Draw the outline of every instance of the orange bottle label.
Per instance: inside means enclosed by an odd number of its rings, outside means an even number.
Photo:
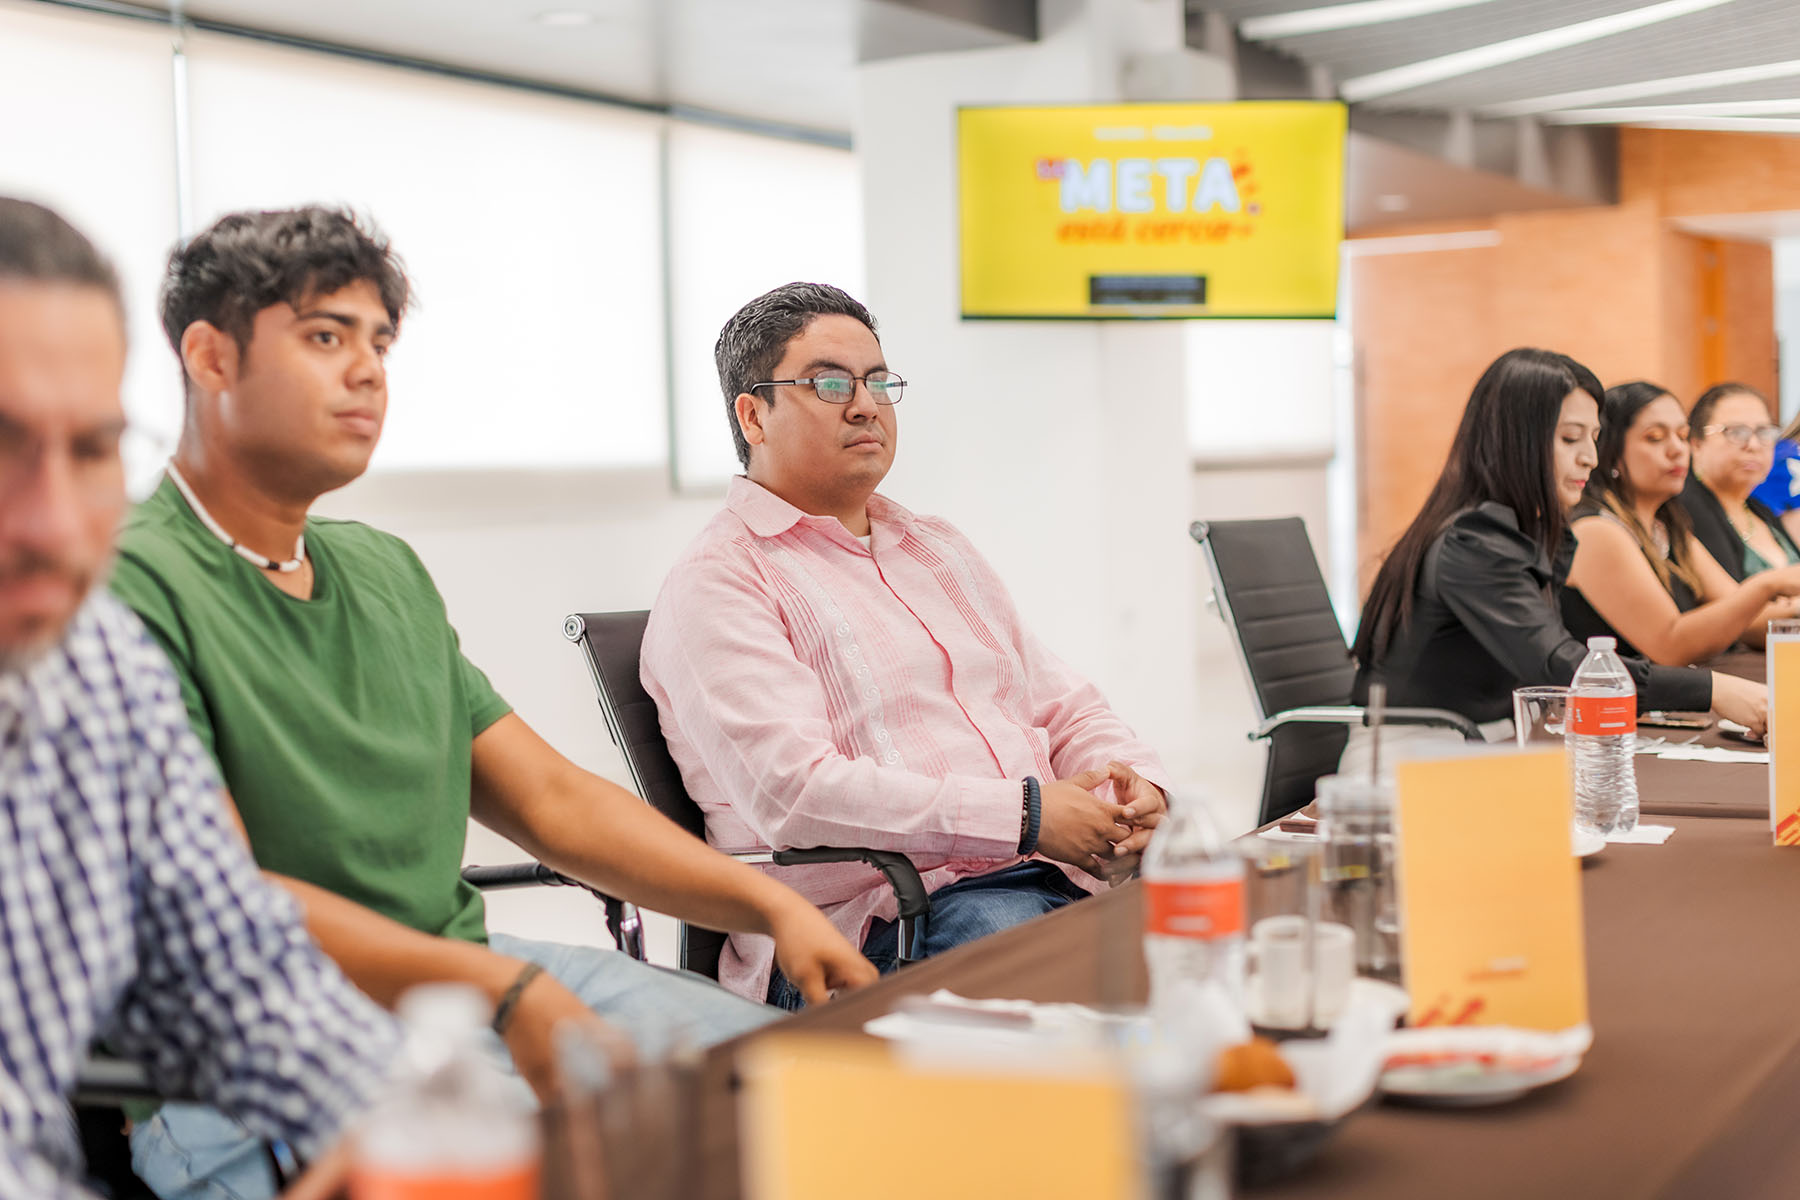
[[[363,1164],[350,1172],[348,1192],[350,1200],[539,1200],[539,1166],[533,1161],[479,1174],[464,1172],[438,1174],[394,1171],[377,1165]]]
[[[1575,734],[1613,736],[1635,732],[1637,728],[1636,696],[1598,697],[1573,696],[1570,700],[1568,729]]]
[[[1145,882],[1147,933],[1209,940],[1239,934],[1244,928],[1244,891],[1241,877],[1221,880]]]

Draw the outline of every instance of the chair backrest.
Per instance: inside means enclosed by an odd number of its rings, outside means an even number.
[[[607,728],[628,769],[635,791],[657,810],[697,837],[705,838],[704,816],[687,792],[661,731],[657,706],[640,683],[640,646],[650,613],[641,611],[575,614],[566,618],[563,633],[583,650]],[[680,957],[682,968],[716,978],[724,934],[682,923]]]
[[[1213,595],[1228,627],[1250,687],[1258,722],[1295,707],[1349,703],[1355,671],[1302,519],[1293,517],[1277,519],[1195,522],[1189,531],[1204,551],[1213,582]]]
[[[1350,701],[1355,672],[1302,519],[1291,517],[1278,519],[1194,522],[1189,533],[1202,546],[1213,583],[1213,598],[1228,629],[1249,687],[1257,723],[1286,710],[1313,705],[1344,705]],[[1343,726],[1293,724],[1279,729],[1271,736],[1262,803],[1262,822],[1270,821],[1311,801],[1315,779],[1334,770],[1349,733]]]

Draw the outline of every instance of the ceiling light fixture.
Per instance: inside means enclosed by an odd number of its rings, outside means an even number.
[[[1723,117],[1687,119],[1663,120],[1635,123],[1644,127],[1675,130],[1687,130],[1713,132],[1735,132],[1800,134],[1800,119],[1760,118],[1738,118]]]
[[[1800,99],[1764,100],[1660,105],[1604,107],[1553,111],[1542,115],[1542,120],[1549,124],[1564,125],[1641,123],[1665,120],[1800,115]]]
[[[1510,117],[1672,95],[1724,86],[1789,78],[1800,76],[1800,59],[1780,62],[1639,81],[1562,93],[1487,106],[1480,110],[1485,116]]]
[[[1664,2],[1409,64],[1344,81],[1339,88],[1342,99],[1354,103],[1410,90],[1448,79],[1600,39],[1727,4],[1733,0],[1664,0]]]
[[[567,28],[583,26],[595,23],[598,19],[594,13],[573,9],[557,9],[540,12],[533,18],[537,24],[557,28]]]
[[[1488,3],[1493,0],[1360,0],[1356,2],[1247,18],[1238,24],[1240,35],[1251,40],[1267,40],[1364,26],[1426,15]]]

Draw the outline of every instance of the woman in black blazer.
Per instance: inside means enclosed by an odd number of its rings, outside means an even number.
[[[1579,501],[1596,457],[1600,384],[1589,370],[1560,353],[1520,348],[1503,355],[1486,370],[1472,393],[1442,473],[1416,518],[1398,541],[1376,576],[1356,639],[1356,699],[1365,702],[1370,681],[1383,680],[1393,705],[1447,708],[1470,717],[1494,740],[1509,732],[1514,687],[1569,683],[1587,650],[1564,626],[1556,600],[1574,550],[1565,515]],[[1716,711],[1757,730],[1766,722],[1767,691],[1759,684],[1699,669],[1660,666],[1628,658],[1641,707]]]

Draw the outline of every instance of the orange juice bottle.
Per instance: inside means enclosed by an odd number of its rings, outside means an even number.
[[[476,990],[462,985],[434,984],[415,987],[403,996],[398,1010],[406,1031],[398,1067],[386,1093],[354,1128],[349,1195],[354,1200],[538,1200],[541,1151],[538,1124],[528,1090],[505,1072],[483,1049],[482,1041],[489,1014],[486,999]]]

